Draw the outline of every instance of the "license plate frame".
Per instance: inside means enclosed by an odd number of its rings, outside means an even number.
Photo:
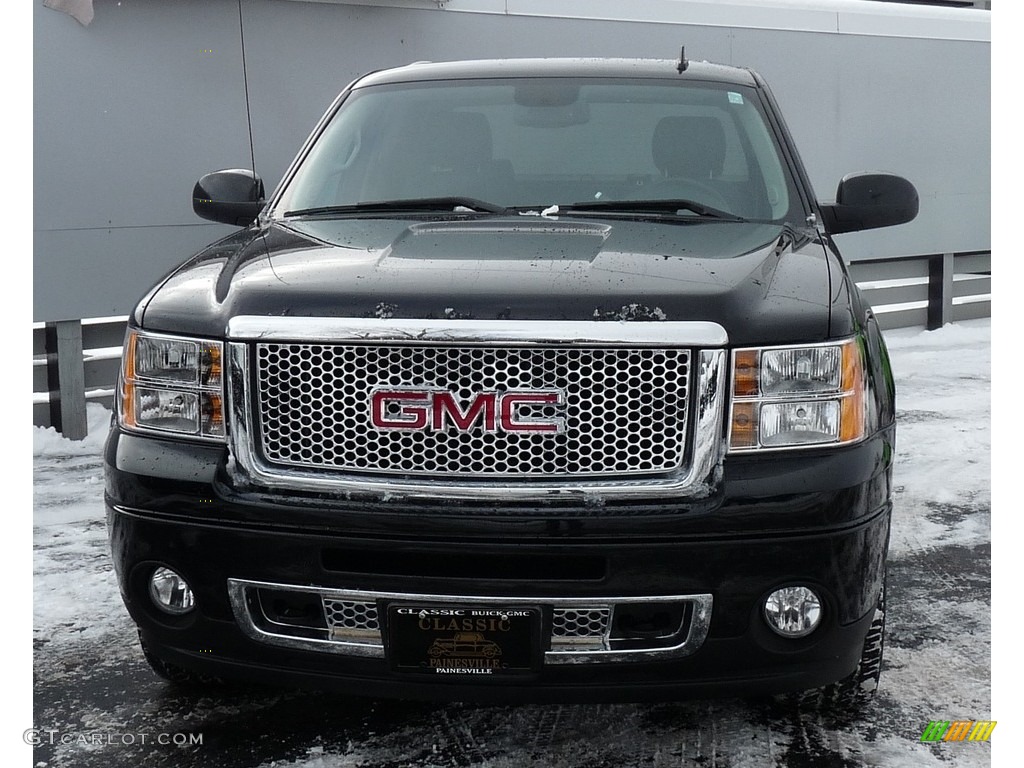
[[[539,672],[543,657],[541,642],[542,612],[539,606],[479,604],[393,603],[387,609],[387,653],[392,670],[399,673],[436,678],[486,680],[521,677]]]

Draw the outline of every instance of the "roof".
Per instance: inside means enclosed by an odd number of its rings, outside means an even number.
[[[409,82],[418,82],[435,80],[534,77],[650,78],[657,78],[717,82],[750,86],[757,85],[750,70],[702,61],[691,61],[684,73],[678,73],[678,60],[591,58],[523,58],[440,62],[418,62],[406,66],[374,72],[359,80],[354,87]]]

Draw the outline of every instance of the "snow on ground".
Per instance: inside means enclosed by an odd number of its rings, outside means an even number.
[[[891,551],[897,555],[927,544],[957,543],[965,546],[990,541],[989,515],[965,515],[953,525],[931,515],[920,515],[922,506],[931,510],[976,508],[990,504],[991,460],[989,320],[953,325],[931,332],[906,329],[889,332],[886,336],[897,386],[898,429],[895,480],[897,494]]]
[[[53,429],[34,428],[33,452],[35,457],[34,490],[35,527],[33,624],[36,638],[56,646],[73,646],[82,640],[108,637],[115,628],[122,630],[128,625],[110,561],[106,535],[102,475],[99,462],[104,437],[110,421],[110,411],[99,405],[90,404],[88,411],[89,436],[80,442],[66,440]]]
[[[69,731],[202,732],[205,744],[194,748],[65,744],[36,749],[37,768],[149,766],[244,768],[275,768],[487,766],[491,768],[697,765],[724,768],[817,768],[990,766],[993,743],[922,744],[918,738],[929,720],[991,719],[990,676],[990,323],[986,320],[948,326],[938,331],[902,330],[886,333],[898,390],[899,426],[889,584],[889,609],[886,657],[880,694],[862,721],[849,724],[787,710],[782,704],[720,700],[651,705],[501,706],[370,701],[310,693],[259,690],[232,696],[188,696],[159,682],[142,661],[107,554],[100,453],[110,413],[97,406],[90,409],[90,436],[79,444],[66,441],[52,430],[34,429],[34,570],[35,727]],[[998,727],[992,741],[1008,737],[1012,722]]]

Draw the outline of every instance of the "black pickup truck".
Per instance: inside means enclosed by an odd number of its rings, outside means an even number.
[[[895,432],[893,381],[880,328],[845,268],[831,235],[911,221],[919,201],[912,184],[888,173],[859,173],[842,179],[833,205],[818,202],[775,101],[761,76],[749,70],[698,62],[576,59],[424,63],[368,74],[345,88],[312,133],[269,201],[255,172],[235,168],[203,176],[192,194],[198,215],[242,227],[168,273],[139,303],[129,319],[114,422],[105,448],[107,525],[121,590],[149,662],[160,675],[185,684],[237,678],[382,696],[511,701],[634,700],[815,690],[826,701],[855,702],[877,685],[881,658]]]

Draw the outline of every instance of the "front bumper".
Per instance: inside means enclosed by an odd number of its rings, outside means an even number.
[[[885,435],[841,451],[728,461],[717,493],[699,502],[591,506],[407,505],[311,496],[285,499],[253,490],[244,493],[231,489],[223,472],[223,449],[195,447],[124,436],[115,429],[107,446],[107,511],[113,556],[125,603],[152,653],[169,662],[205,673],[277,684],[330,688],[369,695],[506,701],[641,700],[717,694],[746,695],[813,688],[843,678],[856,667],[882,582],[889,529],[891,450]],[[558,663],[547,644],[543,663],[529,675],[511,678],[441,676],[428,679],[394,670],[388,658],[386,616],[389,603],[414,599],[432,604],[537,605],[546,627],[542,643],[550,643],[553,611],[573,601],[599,605],[706,596],[707,616],[688,613],[685,652],[578,656],[575,663]],[[363,595],[378,608],[383,622],[371,653],[272,640],[253,632],[239,611],[239,584],[276,586],[326,594]],[[776,636],[760,617],[766,594],[787,584],[807,584],[823,597],[822,624],[807,637],[789,640]],[[145,581],[158,563],[173,568],[186,578],[196,594],[197,610],[182,618],[161,613],[149,599]],[[138,450],[160,452],[164,466],[149,475],[138,471]]]

